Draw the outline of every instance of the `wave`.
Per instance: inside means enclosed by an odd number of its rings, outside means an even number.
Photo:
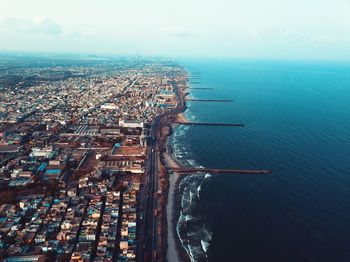
[[[183,193],[181,199],[181,214],[177,226],[177,232],[183,246],[192,261],[207,261],[207,255],[206,253],[210,245],[211,237],[211,232],[205,227],[205,221],[200,202],[199,193],[202,184],[205,180],[206,173],[198,173],[196,174],[190,175],[183,179],[180,184],[180,189]]]
[[[205,224],[205,217],[201,207],[200,198],[201,184],[211,177],[211,174],[201,173],[196,173],[186,177],[179,183],[179,191],[182,193],[180,201],[181,205],[180,215],[176,227],[177,235],[182,245],[189,257],[191,261],[207,261],[207,251],[211,242],[211,233]],[[193,157],[189,144],[183,142],[186,138],[186,134],[190,127],[191,126],[180,126],[182,125],[176,127],[173,134],[170,138],[169,141],[173,149],[172,153],[174,158],[185,166],[191,168],[191,167],[204,168]],[[196,116],[188,110],[185,113],[186,118],[193,122],[196,118]]]
[[[208,173],[205,175],[205,179],[208,179],[212,177],[212,175]]]
[[[197,189],[197,195],[198,199],[200,199],[201,185],[199,185]]]

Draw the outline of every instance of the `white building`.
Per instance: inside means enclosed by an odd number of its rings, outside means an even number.
[[[142,128],[144,127],[144,123],[139,120],[119,120],[119,126],[123,127],[132,128]]]
[[[101,108],[102,109],[115,110],[117,109],[117,105],[113,103],[106,103],[102,105]]]

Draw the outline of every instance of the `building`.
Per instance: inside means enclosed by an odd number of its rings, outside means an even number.
[[[142,128],[144,127],[144,123],[138,120],[119,120],[119,124],[121,127],[134,128]]]
[[[45,260],[45,256],[43,255],[33,255],[31,256],[15,256],[7,258],[3,261],[8,262],[44,262]]]

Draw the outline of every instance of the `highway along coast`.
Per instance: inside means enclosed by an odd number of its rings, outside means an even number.
[[[152,123],[149,134],[147,154],[148,156],[145,165],[145,186],[142,193],[142,199],[141,209],[142,219],[140,227],[140,240],[144,245],[138,245],[137,255],[138,261],[165,261],[167,246],[166,240],[167,232],[166,206],[168,194],[169,181],[168,172],[164,164],[164,160],[162,153],[166,152],[166,144],[168,135],[171,133],[171,125],[176,119],[177,115],[185,110],[186,106],[184,95],[187,87],[187,83],[188,79],[187,72],[181,71],[179,75],[173,76],[172,85],[176,96],[177,104],[175,108],[163,114],[157,116]]]

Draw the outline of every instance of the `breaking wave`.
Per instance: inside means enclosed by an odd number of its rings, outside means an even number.
[[[180,189],[183,193],[181,199],[181,210],[179,219],[177,225],[177,233],[184,248],[192,261],[207,261],[207,250],[210,244],[211,238],[211,232],[205,227],[205,220],[199,200],[200,188],[205,178],[206,174],[200,173],[190,175],[183,179],[179,185]]]
[[[180,217],[176,226],[177,234],[181,242],[183,247],[192,261],[207,261],[207,251],[211,241],[212,235],[210,231],[205,224],[205,216],[201,206],[200,199],[201,186],[206,179],[210,179],[211,175],[204,173],[195,173],[184,178],[179,185],[179,191],[182,192]],[[186,132],[180,125],[176,130],[171,141],[170,140],[173,150],[173,156],[185,166],[188,167],[201,167],[192,157],[189,149],[187,149],[185,144],[178,142],[183,139]]]

